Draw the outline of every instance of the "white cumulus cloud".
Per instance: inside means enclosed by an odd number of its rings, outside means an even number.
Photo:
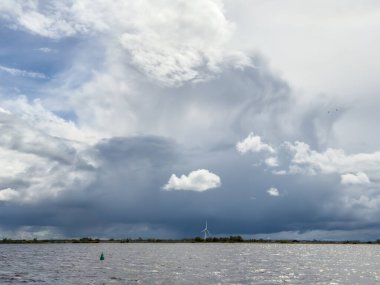
[[[270,196],[272,196],[276,197],[280,195],[279,190],[276,188],[272,187],[268,189],[267,192]]]
[[[341,183],[345,185],[348,185],[353,184],[351,185],[360,184],[370,184],[370,182],[369,178],[366,173],[362,172],[359,172],[355,174],[353,173],[342,174],[341,177]]]
[[[221,186],[221,180],[219,176],[205,169],[200,169],[191,172],[187,175],[181,175],[181,177],[178,177],[174,174],[172,174],[167,184],[162,189],[169,190],[189,190],[201,192],[211,189],[216,188]]]
[[[274,148],[268,144],[262,142],[261,137],[256,135],[252,132],[248,135],[248,137],[241,141],[236,144],[236,148],[240,153],[255,152],[260,152],[264,151],[268,152],[273,153],[275,152]]]

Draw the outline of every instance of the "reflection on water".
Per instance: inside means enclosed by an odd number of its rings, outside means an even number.
[[[380,284],[380,245],[317,245],[283,244],[36,244],[8,245],[2,244],[0,248],[0,284]],[[102,251],[106,257],[104,261],[98,260]]]

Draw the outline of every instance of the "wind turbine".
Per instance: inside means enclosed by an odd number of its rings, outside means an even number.
[[[207,238],[207,235],[211,234],[210,233],[208,230],[207,220],[206,223],[204,230],[200,231],[203,232],[204,232],[204,240],[208,239]]]

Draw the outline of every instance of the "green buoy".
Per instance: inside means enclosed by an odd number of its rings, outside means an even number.
[[[105,259],[104,256],[103,251],[100,256],[100,261],[103,261]]]

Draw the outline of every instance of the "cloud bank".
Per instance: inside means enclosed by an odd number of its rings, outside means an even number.
[[[353,18],[351,11],[334,2],[325,3],[326,11],[321,13],[298,0],[282,9],[280,17],[272,17],[274,2],[213,0],[110,1],[91,0],[37,1],[5,0],[0,3],[0,36],[3,40],[0,54],[0,237],[22,236],[33,237],[191,237],[199,234],[205,219],[214,235],[233,234],[321,238],[356,237],[363,232],[363,239],[377,237],[379,232],[380,178],[379,137],[376,132],[378,117],[378,67],[373,62],[379,48],[373,36],[379,24],[377,5],[370,1],[355,3],[358,12]],[[347,56],[340,58],[336,56],[343,47]],[[315,8],[319,3],[307,3]]]

